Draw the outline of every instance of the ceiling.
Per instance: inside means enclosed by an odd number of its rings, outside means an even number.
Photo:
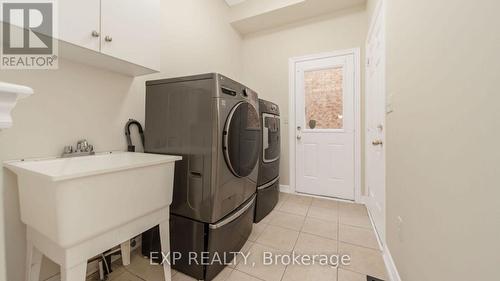
[[[231,24],[240,34],[244,35],[270,29],[319,16],[347,9],[366,5],[366,0],[225,0],[230,7],[230,20]]]

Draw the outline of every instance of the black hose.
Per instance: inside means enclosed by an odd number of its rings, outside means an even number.
[[[143,147],[144,147],[145,141],[144,133],[142,125],[136,120],[132,119],[129,119],[125,126],[125,135],[127,140],[127,144],[128,146],[127,151],[131,152],[135,152],[135,147],[132,143],[131,136],[130,128],[132,125],[136,125],[139,131],[140,136]]]

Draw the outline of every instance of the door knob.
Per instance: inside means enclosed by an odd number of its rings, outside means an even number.
[[[301,135],[297,135],[297,140],[301,140],[302,136],[301,138]]]
[[[105,38],[106,43],[107,42],[112,42],[113,39],[111,38],[113,37],[107,36]]]
[[[94,32],[93,30],[91,34],[92,36],[93,37],[99,37],[100,35],[100,33],[94,30]]]
[[[375,140],[371,143],[375,146],[378,145],[383,145],[383,141],[381,140]]]

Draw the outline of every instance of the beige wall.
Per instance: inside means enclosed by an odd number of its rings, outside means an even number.
[[[404,281],[467,280],[498,280],[500,256],[500,148],[500,97],[498,84],[500,80],[500,16],[500,2],[496,0],[466,1],[445,0],[387,0],[387,42],[388,50],[387,80],[388,94],[393,96],[393,113],[388,115],[387,124],[387,236],[389,248]],[[404,220],[400,235],[395,222],[398,215]]]
[[[246,36],[243,45],[243,74],[244,82],[258,92],[261,98],[276,102],[280,106],[281,114],[282,137],[281,174],[281,184],[288,185],[290,181],[289,168],[289,133],[288,120],[293,117],[288,115],[289,99],[289,71],[288,66],[289,58],[325,52],[329,52],[357,47],[360,47],[364,57],[364,47],[368,26],[365,6],[352,9],[333,15],[328,15],[314,20],[272,31]]]
[[[380,0],[367,0],[366,4],[366,8],[369,21],[368,24],[370,25],[371,23],[371,19],[377,7]]]
[[[144,119],[144,81],[148,79],[217,71],[238,79],[241,77],[241,38],[227,23],[228,8],[221,0],[182,0],[162,0],[162,57],[162,73],[134,79],[94,68],[62,60],[58,71],[0,71],[0,81],[24,84],[33,87],[37,94],[20,102],[13,112],[14,120],[14,127],[0,132],[0,161],[30,157],[57,156],[64,145],[74,143],[77,139],[85,137],[94,145],[98,151],[125,150],[126,145],[123,133],[123,126],[128,118]],[[4,168],[0,173],[0,182],[2,186],[0,197],[0,280],[19,281],[24,279],[25,237],[25,227],[20,221],[17,185],[15,176]],[[57,270],[50,262],[44,261],[43,275],[48,276]]]

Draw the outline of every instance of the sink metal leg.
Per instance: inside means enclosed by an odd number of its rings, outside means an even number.
[[[28,241],[27,244],[26,268],[26,276],[25,280],[28,281],[38,281],[39,279],[43,254],[33,245],[31,241]]]
[[[80,264],[71,268],[61,268],[61,281],[84,281],[86,280],[86,276],[87,262],[84,262]]]
[[[130,240],[126,240],[128,241],[121,243],[120,247],[121,251],[122,262],[123,266],[127,266],[130,265],[130,257],[131,247]]]
[[[170,239],[169,224],[169,220],[167,220],[159,224],[160,236],[161,246],[162,252],[167,255],[170,251]],[[165,281],[170,281],[171,279],[171,267],[169,262],[164,262],[163,265]]]

